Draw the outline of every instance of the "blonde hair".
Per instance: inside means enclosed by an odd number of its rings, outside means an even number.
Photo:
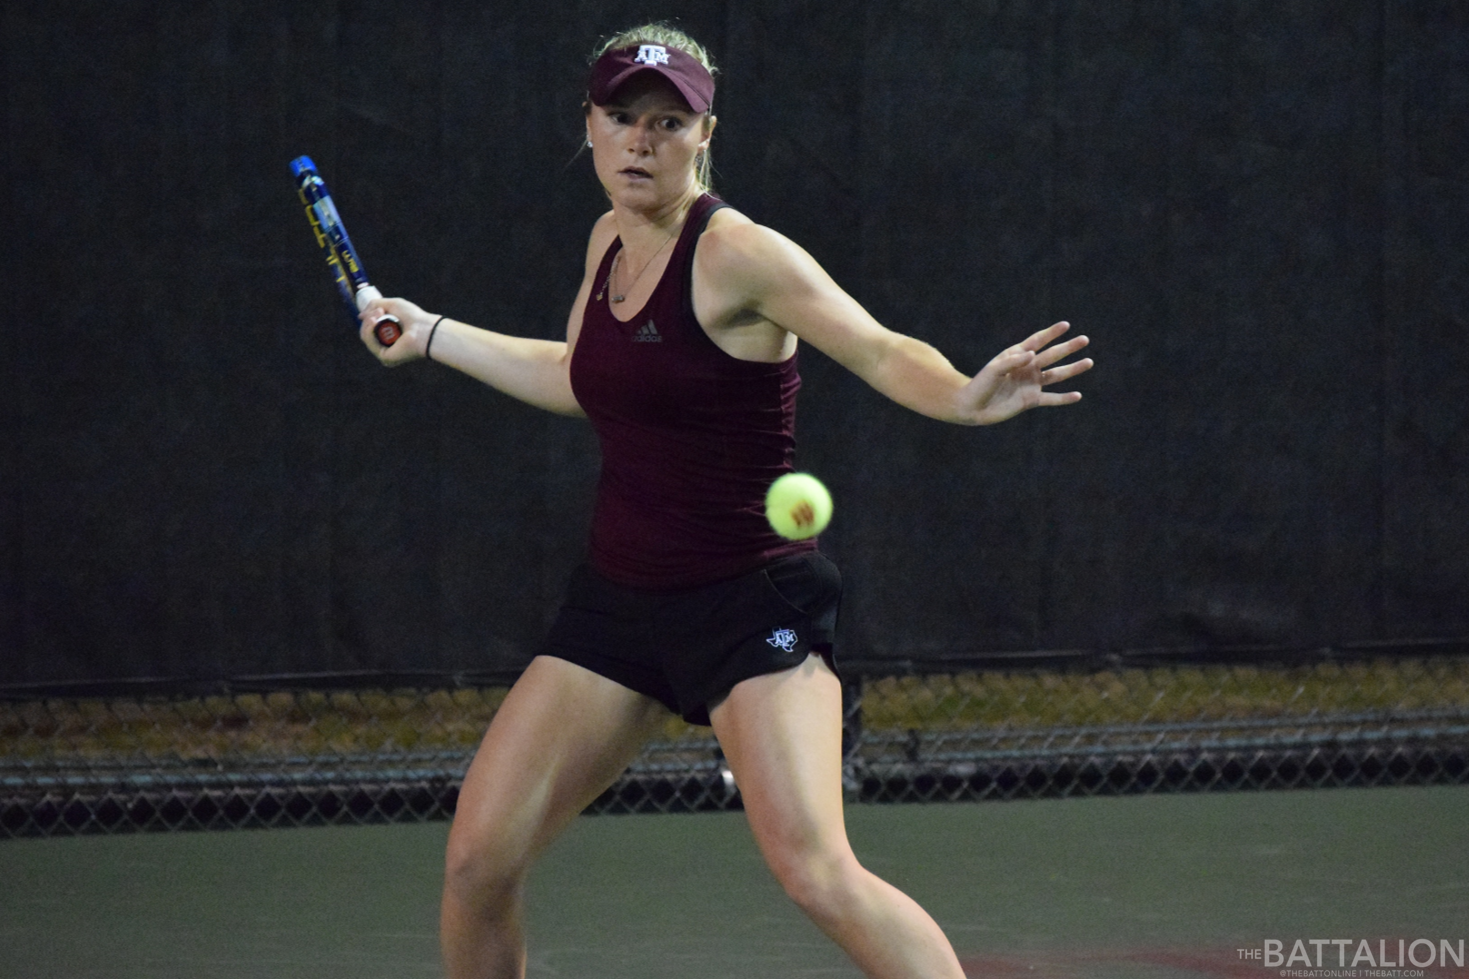
[[[606,52],[643,44],[655,44],[681,51],[695,58],[714,77],[718,71],[705,48],[683,31],[663,22],[652,22],[623,31],[602,40],[589,59],[589,64],[593,64]],[[697,156],[695,167],[695,182],[701,193],[710,193],[712,188],[712,166],[708,149]],[[706,134],[713,118],[711,105],[702,115]]]

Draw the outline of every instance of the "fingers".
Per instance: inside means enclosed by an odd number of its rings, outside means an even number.
[[[1070,329],[1070,323],[1063,321],[1033,335],[1022,345],[1037,351],[1034,360],[1034,366],[1039,368],[1038,379],[1042,387],[1066,381],[1090,370],[1095,365],[1091,359],[1087,358],[1057,367],[1051,366],[1085,348],[1090,343],[1089,338],[1083,335],[1053,346],[1048,346]],[[1072,404],[1082,399],[1081,392],[1044,392],[1040,394],[1037,405],[1042,407]]]
[[[990,364],[1001,374],[1031,366],[1037,358],[1033,351],[1017,348],[1013,348],[996,357]]]
[[[1072,338],[1063,343],[1038,351],[1036,357],[1036,364],[1043,369],[1079,351],[1089,345],[1089,338],[1083,335]]]
[[[415,336],[412,327],[415,322],[406,315],[419,310],[402,300],[377,299],[371,302],[359,313],[359,339],[380,362],[387,366],[397,366],[422,355],[415,347]],[[390,346],[384,346],[378,339],[377,327],[385,319],[396,320],[400,333],[399,339]]]
[[[372,301],[362,309],[357,318],[365,323],[375,323],[385,316],[392,314],[386,299],[378,299]]]
[[[1093,361],[1088,358],[1058,367],[1040,371],[1040,382],[1043,386],[1063,381],[1076,376],[1090,369],[1093,365]]]
[[[1090,370],[1094,363],[1088,358],[1069,364],[1041,371],[1038,376],[1041,387],[1067,380]],[[1050,392],[1042,390],[1039,395],[1035,405],[1039,407],[1062,406],[1076,403],[1082,399],[1082,393],[1077,391],[1063,392]]]
[[[1038,351],[1047,346],[1055,340],[1070,330],[1070,324],[1066,321],[1060,321],[1043,330],[1037,332],[1022,342],[1020,346],[1031,351]]]
[[[382,345],[377,343],[375,333],[376,324],[383,314],[382,310],[370,306],[359,314],[359,337],[374,351]]]

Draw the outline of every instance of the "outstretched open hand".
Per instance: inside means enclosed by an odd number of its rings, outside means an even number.
[[[1058,366],[1051,366],[1089,345],[1088,337],[1081,336],[1050,346],[1071,328],[1064,320],[1036,333],[993,358],[961,391],[962,402],[980,424],[994,424],[1034,407],[1066,405],[1079,401],[1083,395],[1075,391],[1060,393],[1043,390],[1048,386],[1074,377],[1090,369],[1094,362],[1088,358]]]

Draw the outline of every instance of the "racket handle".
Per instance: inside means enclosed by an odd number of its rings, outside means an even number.
[[[377,340],[383,347],[391,347],[403,334],[399,319],[395,316],[388,314],[379,319],[374,328],[374,333]],[[381,292],[373,286],[365,285],[356,292],[355,299],[359,311],[363,311],[372,301],[382,298]]]
[[[375,337],[382,346],[390,347],[401,337],[402,333],[399,320],[391,315],[387,315],[377,322],[374,329]]]

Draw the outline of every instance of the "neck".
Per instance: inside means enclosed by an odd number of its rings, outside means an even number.
[[[676,199],[647,210],[635,209],[613,202],[614,219],[625,250],[638,254],[645,254],[659,248],[669,237],[680,229],[693,205],[702,193],[692,184],[688,191]]]

